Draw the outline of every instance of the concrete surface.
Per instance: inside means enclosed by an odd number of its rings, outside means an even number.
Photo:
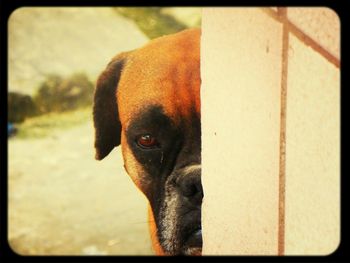
[[[88,255],[92,254],[107,255],[152,255],[148,229],[147,218],[146,199],[136,187],[124,171],[119,146],[103,161],[94,161],[93,133],[94,134],[92,123],[90,122],[63,131],[55,132],[49,136],[42,139],[27,139],[23,140],[14,138],[9,140],[8,169],[9,224],[8,233],[8,240],[13,250],[19,254],[28,255]]]

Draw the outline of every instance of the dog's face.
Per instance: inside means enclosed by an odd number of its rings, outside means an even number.
[[[201,206],[203,195],[201,180],[201,133],[200,110],[200,57],[199,50],[200,30],[187,30],[180,33],[160,38],[152,41],[146,47],[116,56],[100,76],[95,93],[94,112],[94,120],[96,132],[95,146],[97,159],[102,159],[116,146],[121,143],[125,169],[139,189],[145,194],[149,201],[151,209],[151,216],[156,242],[163,254],[171,255],[183,254],[188,255],[200,254],[202,245],[201,224]]]

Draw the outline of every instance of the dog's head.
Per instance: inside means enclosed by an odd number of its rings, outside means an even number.
[[[149,201],[157,240],[164,254],[172,255],[179,254],[193,255],[201,253],[202,242],[201,227],[201,206],[203,195],[201,180],[201,133],[200,108],[200,30],[192,29],[153,40],[142,48],[115,56],[97,81],[93,110],[94,114],[96,159],[101,160],[115,147],[121,144],[125,169],[139,189],[145,194]]]

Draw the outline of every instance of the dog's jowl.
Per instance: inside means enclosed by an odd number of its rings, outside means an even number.
[[[96,159],[101,160],[116,146],[121,145],[125,169],[136,185],[145,195],[149,201],[149,213],[150,231],[155,252],[160,255],[200,255],[202,247],[201,216],[201,208],[203,193],[201,182],[201,133],[200,108],[200,29],[189,29],[176,34],[165,36],[152,40],[145,46],[138,49],[115,56],[98,78],[95,92],[93,112],[94,116]]]

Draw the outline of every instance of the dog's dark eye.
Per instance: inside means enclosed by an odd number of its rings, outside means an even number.
[[[153,135],[145,134],[147,135],[142,135],[137,138],[137,143],[140,147],[145,148],[153,148],[159,145],[155,137],[151,136]]]

